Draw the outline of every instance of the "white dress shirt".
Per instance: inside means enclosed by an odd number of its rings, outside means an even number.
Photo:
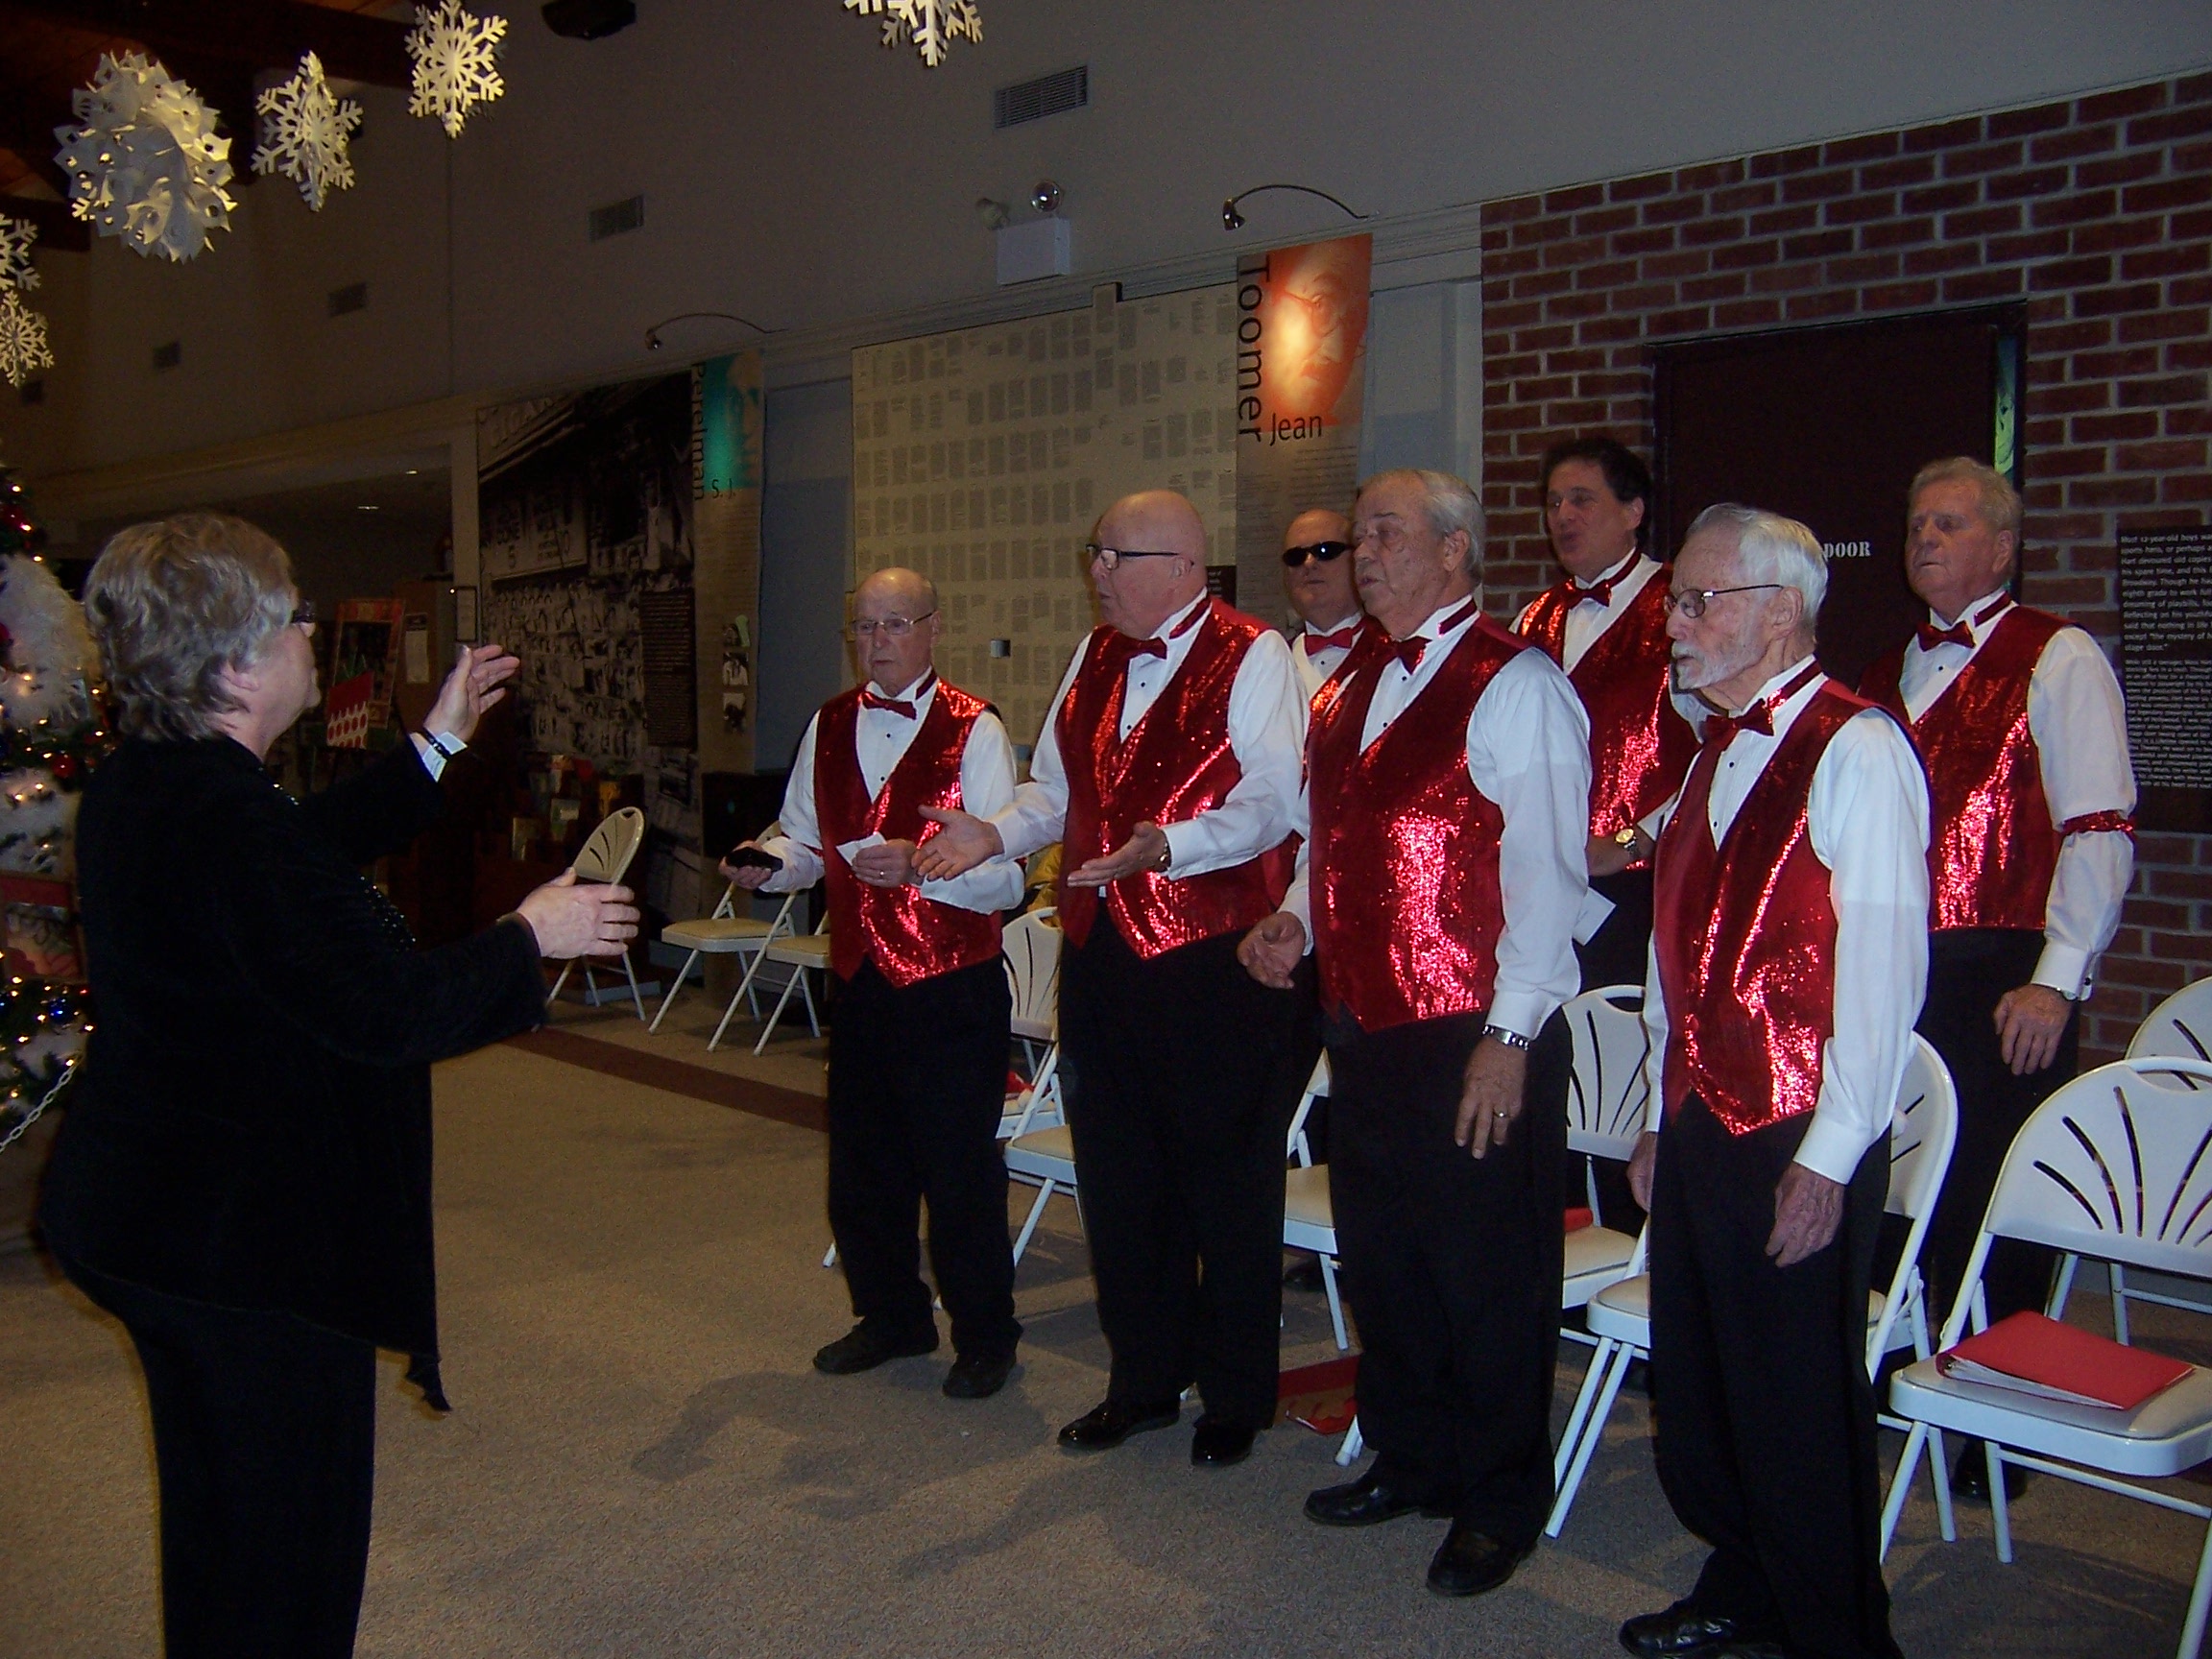
[[[2031,674],[2028,695],[2029,725],[2039,754],[2042,781],[2055,826],[2103,810],[2131,813],[2137,801],[2122,692],[2109,662],[2085,631],[2066,626],[2049,639]],[[2133,841],[2124,830],[2071,833],[2062,841],[2047,902],[2044,946],[2032,979],[2072,998],[2084,995],[2097,959],[2113,938],[2132,874]],[[1950,686],[2012,606],[2008,603],[1982,616],[1979,600],[1966,609],[1972,646],[1947,641],[1924,651],[1916,638],[1906,645],[1899,686],[1908,711],[1916,722]],[[1930,612],[1938,628],[1954,625]]]
[[[1887,1132],[1925,992],[1927,953],[1929,805],[1920,761],[1895,720],[1871,709],[1845,722],[1831,738],[1813,774],[1807,811],[1811,850],[1830,873],[1831,901],[1837,916],[1833,1034],[1823,1049],[1821,1090],[1794,1161],[1838,1183],[1848,1183],[1866,1150]],[[1773,709],[1773,735],[1739,731],[1724,751],[1710,788],[1706,829],[1718,848],[1793,722],[1828,680],[1820,675]],[[1651,1043],[1647,1068],[1654,1101],[1660,1100],[1669,1024],[1653,945],[1648,960],[1645,1017]],[[1811,660],[1804,658],[1767,682],[1755,702],[1773,695]]]
[[[1288,640],[1291,659],[1303,692],[1309,701],[1348,655],[1350,647],[1334,645],[1310,649],[1310,640],[1358,627],[1363,613],[1356,610],[1336,624],[1324,628],[1307,621],[1300,634]]]
[[[1163,828],[1171,853],[1166,880],[1240,865],[1280,844],[1287,835],[1301,785],[1307,704],[1283,636],[1269,629],[1259,635],[1244,654],[1232,684],[1227,735],[1242,775],[1218,806]],[[985,815],[998,828],[1009,857],[1024,857],[1062,837],[1068,800],[1067,772],[1057,740],[1058,717],[1089,647],[1079,643],[1046,716],[1031,760],[1030,779],[1014,790],[1010,805]],[[1186,661],[1201,631],[1196,625],[1177,636],[1174,630],[1209,600],[1203,595],[1168,617],[1153,637],[1166,641],[1166,657],[1135,657],[1128,665],[1118,735],[1123,741]]]
[[[1503,816],[1498,865],[1504,926],[1495,950],[1496,974],[1487,1023],[1532,1038],[1580,985],[1571,932],[1587,890],[1586,844],[1590,777],[1588,716],[1566,675],[1541,648],[1519,652],[1497,672],[1475,704],[1465,734],[1466,763],[1472,783]],[[1435,611],[1414,634],[1431,642],[1410,674],[1395,656],[1382,661],[1362,731],[1362,750],[1372,746],[1427,686],[1474,621],[1472,615],[1444,632],[1439,625],[1469,602],[1461,597]],[[1295,878],[1283,905],[1305,924],[1310,950],[1312,937],[1307,848],[1301,847]],[[1301,792],[1294,828],[1310,833],[1310,804]]]
[[[1591,595],[1581,599],[1567,613],[1562,640],[1562,665],[1571,675],[1585,655],[1611,627],[1623,616],[1639,593],[1664,567],[1639,551],[1597,578],[1599,583],[1625,570],[1604,602]],[[1672,692],[1670,698],[1676,711],[1694,731],[1700,731],[1707,709],[1692,693]],[[1585,593],[1597,585],[1570,577],[1571,587]],[[1534,602],[1523,612],[1515,632],[1524,632]]]
[[[820,712],[810,720],[795,757],[783,802],[780,835],[762,840],[762,849],[783,859],[783,869],[771,876],[760,891],[778,893],[808,888],[821,879],[825,869],[814,787]],[[857,714],[854,743],[864,787],[873,801],[905,755],[932,705],[938,683],[927,671],[914,685],[888,696],[914,704],[913,718],[863,705]],[[974,722],[960,760],[963,809],[980,816],[1001,809],[1013,797],[1015,771],[1011,743],[998,716],[986,709]],[[923,897],[980,914],[1004,910],[1019,904],[1023,889],[1022,872],[1009,857],[993,858],[956,878],[919,882]]]

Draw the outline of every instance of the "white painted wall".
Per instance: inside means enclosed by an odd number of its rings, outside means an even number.
[[[872,27],[831,0],[641,0],[638,25],[597,44],[558,39],[515,3],[505,98],[453,143],[375,89],[356,153],[361,186],[312,216],[280,179],[255,182],[229,235],[184,268],[142,260],[104,242],[92,254],[41,256],[59,367],[38,408],[0,397],[0,454],[38,474],[108,466],[444,397],[643,373],[643,327],[683,309],[732,309],[787,331],[770,343],[771,384],[830,374],[855,323],[881,338],[913,331],[925,310],[992,296],[991,243],[970,205],[978,195],[1018,199],[1046,175],[1065,187],[1078,270],[1072,282],[1012,302],[1066,304],[1099,276],[1218,277],[1236,246],[1278,242],[1340,224],[1330,208],[1290,196],[1261,197],[1238,238],[1219,230],[1221,196],[1275,178],[1320,184],[1390,223],[1503,194],[2062,95],[2212,64],[2212,9],[2199,0],[1525,0],[1476,6],[1461,0],[983,0],[988,36],[934,71],[873,44]],[[1442,339],[1458,308],[1413,296],[1379,308],[1376,452],[1413,439],[1422,411],[1459,410],[1441,436],[1466,453],[1465,403],[1391,340]],[[1092,66],[1093,108],[998,134],[989,126],[992,87],[1079,62]],[[593,246],[584,238],[588,208],[643,191],[646,228]],[[1456,246],[1379,274],[1380,287],[1472,274],[1464,233]],[[669,358],[688,358],[746,338],[730,325],[704,324],[671,334]],[[370,310],[327,319],[327,290],[365,277]],[[182,367],[153,372],[152,347],[180,340]]]

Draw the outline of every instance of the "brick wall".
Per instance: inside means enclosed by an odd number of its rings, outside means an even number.
[[[2124,528],[2202,524],[2212,507],[2212,74],[2020,109],[1499,201],[1483,206],[1485,507],[1490,518],[1489,602],[1504,615],[1554,577],[1541,525],[1539,455],[1559,435],[1605,429],[1647,454],[1652,440],[1650,346],[1663,340],[2016,300],[2028,305],[2025,599],[2073,616],[2112,648],[2118,632],[2114,538]],[[2137,878],[2084,1030],[2085,1058],[2110,1059],[2163,994],[2212,971],[2212,836],[2146,833],[2138,842]]]

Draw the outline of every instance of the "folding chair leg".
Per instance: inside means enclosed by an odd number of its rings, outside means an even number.
[[[1939,1521],[1940,1537],[1947,1543],[1958,1541],[1946,1444],[1941,1430],[1931,1428],[1928,1437],[1931,1479]]]
[[[682,969],[677,973],[649,1027],[650,1032],[657,1032],[661,1022],[701,953],[695,950],[689,952]]]
[[[1623,1342],[1613,1357],[1601,1391],[1584,1426],[1566,1482],[1562,1485],[1546,1527],[1547,1535],[1556,1537],[1566,1519],[1596,1449],[1602,1439],[1604,1425],[1637,1350]]]
[[[2212,1527],[2208,1527],[2205,1544],[2201,1551],[2183,1631],[2176,1651],[2176,1659],[2197,1659],[2202,1645],[2208,1610],[2212,1610]]]
[[[811,998],[810,983],[806,977],[806,970],[798,970],[802,995],[809,1022],[811,1036],[819,1041],[821,1033],[816,1008]]]
[[[587,989],[587,1005],[595,1007],[597,1003],[596,984],[589,959],[583,962],[583,972]]]
[[[1349,1467],[1361,1454],[1364,1442],[1356,1415],[1334,1460],[1341,1467]]]
[[[742,985],[738,992],[733,995],[708,1045],[709,1052],[717,1046],[734,1014],[738,1003],[744,995]]]
[[[622,960],[637,1017],[643,1022],[645,1018],[641,995],[632,963],[626,951]]]
[[[1563,1481],[1570,1463],[1617,1343],[1614,1338],[1602,1337],[1598,1340],[1555,1452],[1554,1466],[1555,1491]]]
[[[2046,1311],[2047,1316],[2056,1320],[2062,1319],[2080,1261],[2078,1253],[2068,1252],[2063,1257]]]
[[[823,1258],[822,1265],[825,1269],[829,1269],[835,1265],[837,1258],[837,1248],[833,1240]]]
[[[805,969],[791,964],[791,972],[783,986],[781,994],[763,1029],[754,1050],[756,1057],[762,1052],[785,1008],[795,986],[803,985]]]
[[[2008,1499],[2004,1481],[2004,1467],[2001,1451],[1996,1442],[1984,1439],[1984,1449],[1987,1466],[1994,1536],[1998,1556],[2001,1562],[2010,1563],[2013,1559]]]
[[[2127,1293],[2124,1270],[2118,1262],[2107,1262],[2107,1270],[2116,1340],[2123,1345],[2128,1345],[2130,1341],[2127,1302]]]
[[[1914,1422],[1911,1428],[1883,1510],[1878,1559],[1886,1560],[1902,1508],[1907,1499],[1915,1471],[1929,1434],[1929,1426],[1923,1422]]]
[[[572,960],[564,964],[563,968],[547,997],[547,1003],[557,1000],[568,975],[575,964]]]
[[[1012,1252],[1013,1262],[1018,1265],[1037,1227],[1049,1197],[1057,1184],[1047,1179],[1043,1184],[1020,1232]]]
[[[1320,1265],[1336,1345],[1340,1353],[1350,1350],[1334,1261],[1327,1254],[1320,1254],[1317,1259]]]

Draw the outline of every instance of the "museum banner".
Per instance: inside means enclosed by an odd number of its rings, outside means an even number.
[[[1360,234],[1239,255],[1237,276],[1236,432],[1238,587],[1245,610],[1278,620],[1283,530],[1296,514],[1314,507],[1349,508],[1358,468],[1371,270],[1371,236]]]

